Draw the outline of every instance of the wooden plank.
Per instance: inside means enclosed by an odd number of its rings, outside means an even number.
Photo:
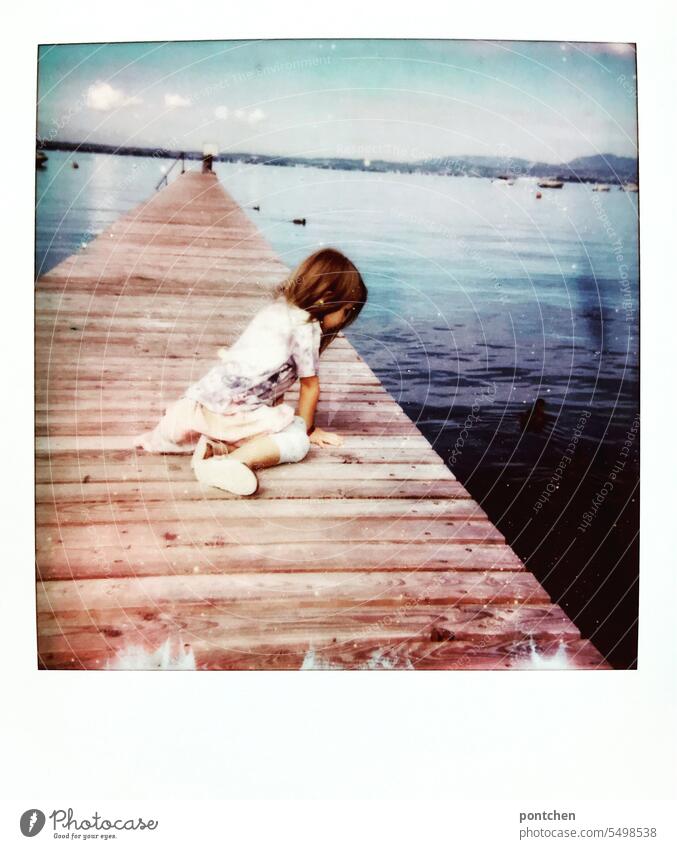
[[[140,451],[132,449],[88,450],[75,448],[56,452],[48,449],[36,452],[36,468],[39,480],[43,482],[54,480],[84,480],[86,468],[92,465],[110,467],[111,473],[120,479],[137,475],[147,469],[152,476],[158,476],[155,467],[175,471],[181,468],[181,455],[141,455]],[[389,464],[394,460],[409,466],[426,467],[443,465],[440,457],[431,455],[429,450],[401,448],[395,451],[391,448],[374,446],[360,448],[341,446],[326,446],[320,449],[314,446],[309,456],[317,458],[319,463],[336,465]],[[131,442],[127,436],[120,439],[111,437],[111,441]],[[191,446],[187,446],[186,457],[191,455]],[[81,439],[78,437],[65,437],[64,439]],[[136,463],[142,457],[143,463]]]
[[[317,610],[287,610],[262,620],[259,608],[248,604],[225,610],[203,605],[181,605],[165,607],[162,614],[151,608],[128,608],[122,611],[71,611],[56,620],[53,614],[43,614],[39,620],[43,631],[41,655],[67,657],[72,654],[72,642],[77,641],[80,654],[91,660],[110,661],[117,654],[134,646],[153,652],[169,639],[180,640],[185,650],[192,650],[200,657],[208,657],[213,649],[256,655],[262,642],[279,657],[280,652],[291,656],[286,660],[290,668],[299,668],[309,645],[327,659],[342,651],[366,644],[371,647],[377,638],[379,648],[417,641],[423,657],[436,652],[439,643],[482,646],[485,650],[507,645],[523,647],[527,659],[531,646],[545,649],[553,644],[552,629],[558,630],[555,652],[561,643],[572,645],[574,653],[580,644],[580,633],[561,610],[550,606],[523,606],[519,609],[493,604],[489,611],[477,606],[427,606],[404,612],[398,608],[373,606],[349,610],[338,608],[329,619]],[[458,650],[451,656],[462,657]]]
[[[324,607],[328,609],[369,605],[394,606],[406,610],[422,605],[481,604],[489,612],[493,604],[520,606],[527,604],[550,604],[550,599],[531,573],[525,570],[513,572],[467,572],[419,570],[411,573],[382,571],[360,572],[258,572],[243,574],[225,573],[127,577],[123,578],[49,581],[38,587],[37,611],[59,613],[72,610],[151,608],[159,613],[169,606],[185,602],[212,605],[220,608],[243,602],[264,604],[266,610],[279,606],[286,608]]]
[[[116,479],[135,477],[147,470],[155,478],[160,473],[154,469],[168,469],[174,471],[181,468],[181,455],[152,455],[142,456],[139,450],[73,450],[57,452],[48,451],[36,452],[36,470],[39,481],[44,482],[61,480],[82,481],[91,466],[107,467]],[[419,449],[400,449],[396,452],[387,448],[370,447],[361,449],[325,446],[311,449],[310,458],[316,457],[321,464],[344,465],[358,465],[389,464],[394,460],[411,468],[418,467],[418,473],[411,476],[423,475],[420,466],[443,466],[442,458],[432,456],[429,450],[425,452]],[[137,463],[136,459],[142,457],[143,463]],[[130,443],[130,439],[125,436],[124,441]],[[190,456],[191,451],[187,450],[185,455]]]
[[[535,641],[528,639],[485,638],[481,640],[434,642],[411,639],[396,639],[391,643],[381,635],[358,643],[354,641],[345,644],[307,648],[300,646],[295,650],[261,642],[252,650],[188,643],[183,650],[195,653],[196,669],[242,671],[254,670],[285,671],[302,669],[333,670],[397,670],[492,671],[517,670],[522,671],[563,670],[597,670],[609,668],[606,661],[588,640],[568,641],[553,636]],[[104,669],[109,660],[113,669],[118,668],[111,652],[81,648],[74,649],[70,640],[61,652],[43,652],[39,654],[40,668],[86,670]],[[163,669],[158,654],[144,658],[134,655],[132,668]],[[537,650],[539,660],[532,659],[532,650]],[[560,656],[561,645],[566,645],[566,651]]]
[[[523,641],[509,642],[479,651],[475,642],[424,644],[413,640],[396,641],[394,645],[386,645],[382,638],[365,644],[351,644],[346,647],[292,652],[288,650],[282,651],[274,645],[260,645],[256,653],[216,649],[211,645],[200,653],[196,669],[203,671],[216,670],[222,671],[363,670],[433,670],[456,671],[476,670],[493,671],[542,669],[529,660],[530,644]],[[126,664],[121,667],[112,658],[110,667],[106,666],[99,656],[90,657],[84,650],[76,656],[72,649],[59,654],[53,653],[39,655],[38,663],[41,669],[96,670],[110,668],[163,669],[162,652],[144,659],[134,655],[132,665]],[[575,644],[568,644],[572,660],[568,661],[568,655],[559,664],[556,652],[560,642],[552,639],[538,646],[543,654],[555,657],[554,669],[598,670],[607,668],[604,660],[590,642],[585,640]]]
[[[86,422],[75,424],[60,424],[36,426],[35,430],[36,436],[47,438],[74,435],[84,437],[99,435],[104,438],[127,434],[127,444],[131,442],[133,437],[155,425],[157,421],[156,417],[126,428],[112,422],[107,424],[103,423],[98,428],[90,422]],[[316,425],[328,429],[339,430],[348,435],[360,435],[377,437],[385,431],[393,435],[407,436],[416,432],[408,422],[395,422],[388,424],[373,422],[362,422],[342,417],[332,416],[325,412],[316,416]]]
[[[106,399],[106,408],[115,410],[132,405],[140,405],[166,403],[174,400],[175,396],[165,388],[149,386],[147,381],[135,383],[128,382],[126,387],[117,383],[107,387],[83,385],[60,389],[54,386],[45,386],[36,396],[36,410],[61,409],[85,410],[90,409],[101,409],[101,402]],[[321,394],[321,404],[334,411],[340,404],[345,409],[352,409],[352,404],[360,404],[370,406],[394,402],[393,398],[377,387],[369,387],[346,389],[322,387]],[[285,394],[286,403],[294,403],[298,397],[298,392],[292,390]]]
[[[60,363],[68,363],[73,356],[80,356],[85,349],[89,357],[123,357],[128,359],[130,351],[146,355],[149,360],[157,360],[160,365],[165,362],[168,354],[174,354],[178,360],[213,360],[215,365],[219,362],[218,351],[233,335],[232,331],[218,335],[211,334],[206,338],[198,332],[171,332],[122,334],[88,330],[87,325],[83,330],[74,331],[70,329],[73,325],[41,333],[36,339],[36,353],[39,357],[50,356]],[[332,351],[331,346],[323,356],[324,363],[352,363],[361,361],[346,351]]]
[[[374,480],[434,481],[455,479],[444,464],[423,464],[390,462],[372,463],[366,462],[340,463],[324,463],[323,448],[317,448],[311,453],[316,462],[275,468],[261,472],[260,477],[271,483],[276,481],[287,482],[305,479],[315,480],[320,475],[334,482]],[[188,458],[175,457],[172,463],[146,463],[140,451],[134,463],[126,462],[118,463],[109,461],[100,465],[80,460],[76,466],[69,464],[53,464],[48,461],[39,461],[36,465],[36,480],[41,483],[83,482],[86,476],[88,483],[117,482],[136,479],[155,480],[193,481],[194,477]]]
[[[421,519],[417,517],[394,518],[390,520],[358,517],[338,524],[334,519],[306,517],[301,526],[297,521],[263,523],[260,519],[223,517],[217,522],[212,515],[201,519],[175,519],[163,522],[156,520],[152,523],[126,522],[119,518],[110,523],[87,524],[59,523],[58,531],[52,532],[50,545],[59,543],[69,553],[78,549],[89,548],[95,539],[97,546],[157,546],[166,550],[177,544],[202,546],[219,546],[236,544],[263,545],[286,542],[292,532],[298,543],[308,542],[325,543],[379,542],[492,543],[504,543],[504,538],[489,521],[478,519]]]
[[[37,521],[47,534],[53,533],[44,526],[59,524],[92,524],[123,522],[189,522],[193,520],[206,520],[218,523],[221,519],[234,520],[254,519],[258,521],[303,520],[310,516],[319,516],[329,522],[375,517],[381,520],[404,519],[408,518],[429,519],[439,518],[448,521],[463,519],[487,519],[486,513],[471,499],[347,499],[281,499],[262,501],[256,499],[236,500],[164,501],[121,503],[113,501],[105,503],[80,502],[76,503],[58,502],[36,505]]]
[[[98,451],[112,451],[119,452],[121,457],[142,456],[130,448],[130,436],[108,436],[98,435],[87,437],[66,436],[62,437],[37,437],[36,442],[36,451],[40,454],[62,454]],[[344,435],[344,442],[341,448],[331,447],[324,448],[319,456],[325,457],[334,452],[346,451],[379,450],[396,452],[395,456],[399,456],[399,452],[407,450],[423,450],[434,456],[430,450],[430,444],[419,432],[400,436],[382,435],[374,436]],[[170,455],[146,455],[143,461],[149,463],[160,463],[169,462]]]
[[[459,482],[451,480],[435,481],[391,481],[368,480],[338,482],[330,480],[298,480],[275,486],[269,484],[271,469],[266,469],[259,474],[260,484],[256,496],[256,500],[287,498],[311,499],[362,498],[418,498],[470,498]],[[35,485],[36,503],[50,503],[56,501],[67,503],[87,501],[93,503],[114,501],[118,503],[176,500],[182,501],[199,500],[239,500],[238,497],[217,489],[202,486],[195,480],[178,481],[173,479],[162,482],[141,480],[104,483],[49,483]]]
[[[99,432],[109,430],[113,425],[118,424],[118,432],[134,433],[153,425],[157,419],[160,404],[155,411],[148,413],[138,410],[95,409],[90,411],[82,411],[78,408],[76,416],[71,408],[65,411],[54,410],[36,411],[35,420],[37,429],[69,424],[76,422],[79,430],[85,424],[92,429],[100,424]],[[401,409],[398,413],[392,409],[392,405],[385,405],[385,408],[373,407],[366,405],[355,405],[347,408],[342,405],[337,405],[323,409],[325,417],[332,413],[335,421],[350,421],[362,425],[393,422],[399,425],[406,424],[410,430],[414,427]]]
[[[374,601],[358,606],[338,606],[332,598],[321,605],[293,607],[289,604],[275,603],[264,609],[259,601],[244,600],[220,607],[202,602],[163,604],[161,610],[151,606],[100,609],[93,608],[40,613],[42,634],[53,639],[52,646],[58,646],[59,638],[88,637],[92,642],[116,649],[132,640],[158,647],[169,637],[180,634],[184,640],[196,640],[255,647],[263,630],[266,641],[295,646],[305,641],[314,645],[353,641],[378,632],[390,638],[424,637],[433,642],[452,640],[469,640],[489,635],[515,639],[529,637],[539,639],[551,637],[554,628],[564,637],[579,641],[581,633],[556,605],[521,605],[433,604],[419,605],[413,610]],[[333,611],[332,616],[326,617],[328,603]]]
[[[185,545],[179,540],[166,540],[164,545],[155,544],[146,546],[126,544],[123,533],[115,545],[101,546],[98,542],[100,527],[85,530],[84,537],[89,536],[89,545],[81,548],[68,548],[58,541],[61,537],[44,538],[37,547],[38,573],[42,581],[110,577],[150,576],[206,573],[274,571],[384,571],[476,571],[495,570],[499,572],[524,570],[524,566],[508,546],[480,543],[400,542],[390,541],[387,545],[379,541],[357,542],[322,542],[251,545],[234,544],[219,535],[211,545],[207,539]]]

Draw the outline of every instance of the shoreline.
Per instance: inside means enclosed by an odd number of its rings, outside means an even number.
[[[269,155],[243,152],[229,152],[216,155],[213,161],[268,165],[282,167],[314,167],[329,170],[358,171],[370,173],[399,173],[503,179],[531,178],[556,180],[569,183],[623,185],[629,183],[638,183],[638,161],[629,157],[618,157],[612,154],[601,154],[594,157],[582,157],[567,163],[550,164],[511,157],[494,157],[452,156],[414,162],[404,162],[337,157],[301,157]],[[180,151],[154,147],[119,146],[95,143],[58,141],[37,138],[37,150],[88,153],[166,159],[176,159],[181,156],[190,161],[202,161],[202,153],[197,151]],[[585,161],[592,158],[599,161],[596,167]],[[616,162],[615,168],[610,162]]]

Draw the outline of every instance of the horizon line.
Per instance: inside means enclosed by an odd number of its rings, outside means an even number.
[[[499,154],[475,154],[469,153],[431,157],[426,159],[408,160],[393,160],[374,158],[367,156],[344,156],[332,154],[318,154],[314,156],[302,156],[286,153],[270,154],[247,151],[221,151],[214,157],[217,161],[221,156],[251,156],[272,160],[284,158],[302,160],[323,159],[401,165],[412,165],[428,163],[450,163],[470,159],[502,160],[508,163],[512,161],[520,161],[532,164],[541,164],[555,167],[569,164],[583,158],[598,157],[605,160],[611,158],[638,161],[638,155],[620,155],[609,152],[584,154],[565,161],[551,162],[520,156],[503,156]],[[76,149],[85,146],[110,148],[114,156],[117,151],[128,150],[148,151],[151,155],[160,151],[168,156],[162,158],[177,158],[181,155],[194,159],[203,159],[203,153],[198,150],[187,149],[183,150],[166,148],[159,145],[141,145],[86,141],[71,141],[56,139],[47,139],[36,136],[36,146],[40,149],[49,146],[67,145]]]

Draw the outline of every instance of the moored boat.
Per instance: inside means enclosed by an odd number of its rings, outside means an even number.
[[[563,186],[563,181],[558,180],[554,179],[545,179],[538,182],[537,184],[539,188],[544,188],[561,189]]]

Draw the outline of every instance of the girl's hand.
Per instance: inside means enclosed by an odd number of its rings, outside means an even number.
[[[332,433],[316,427],[309,437],[311,444],[315,444],[322,447],[329,446],[340,446],[343,442],[343,438],[339,435],[335,433]]]

